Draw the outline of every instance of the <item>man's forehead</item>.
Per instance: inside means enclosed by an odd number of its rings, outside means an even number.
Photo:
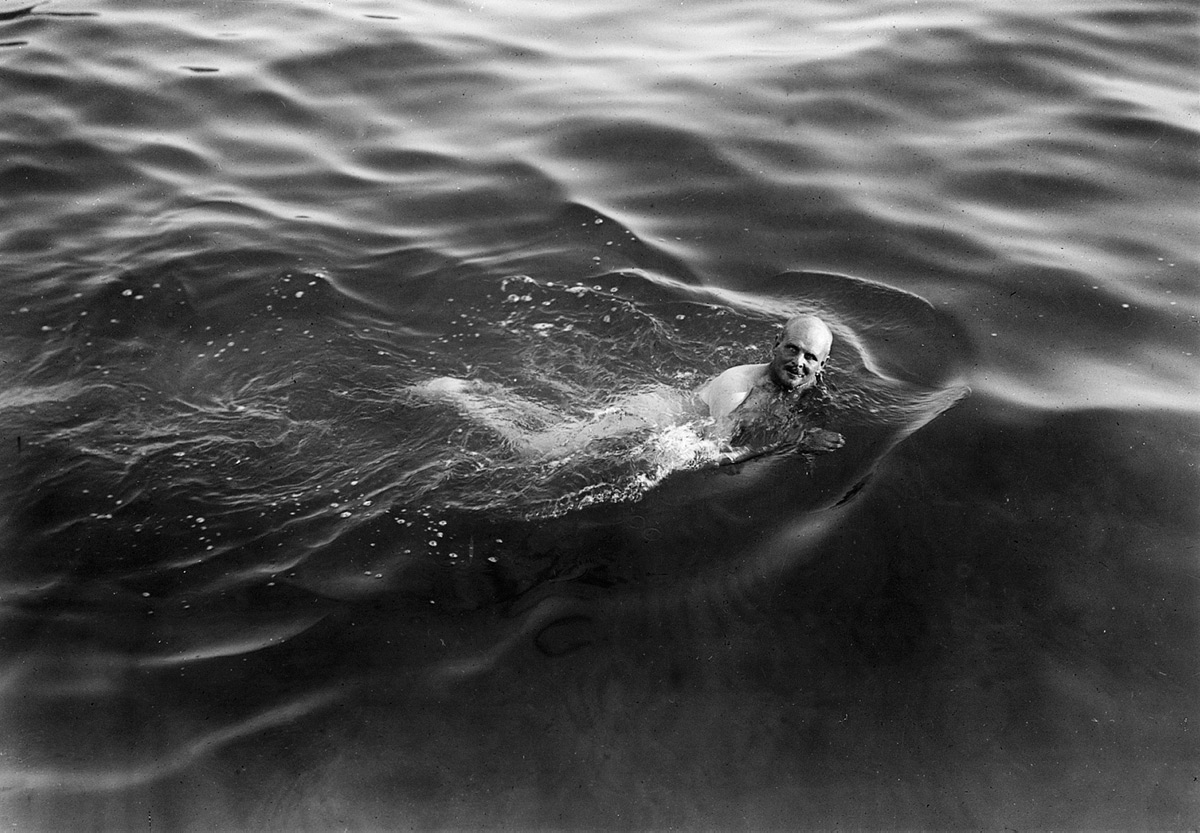
[[[783,338],[790,340],[815,340],[832,342],[832,334],[828,327],[820,319],[810,316],[792,318],[786,323],[783,332]]]

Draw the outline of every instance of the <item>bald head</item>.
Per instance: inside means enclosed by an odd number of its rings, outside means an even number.
[[[773,347],[769,371],[772,381],[781,388],[788,390],[802,390],[814,385],[828,358],[832,345],[833,338],[831,330],[821,319],[813,315],[799,315],[788,320],[782,327]]]

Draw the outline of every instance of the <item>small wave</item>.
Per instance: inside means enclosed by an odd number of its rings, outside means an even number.
[[[252,634],[241,632],[220,640],[213,629],[208,629],[194,616],[187,623],[194,631],[187,640],[174,639],[178,642],[185,641],[192,644],[178,646],[166,651],[147,654],[137,658],[137,664],[142,667],[150,668],[183,666],[212,659],[243,655],[280,646],[284,642],[308,630],[325,617],[317,613],[296,621],[274,622]]]
[[[82,390],[81,385],[75,382],[63,382],[44,386],[6,385],[0,388],[0,411],[24,408],[36,405],[66,401],[80,394]]]
[[[330,690],[309,694],[264,710],[258,714],[191,738],[176,748],[167,750],[144,763],[113,764],[102,769],[73,769],[67,766],[49,767],[0,765],[0,790],[21,791],[86,792],[111,792],[158,781],[182,770],[196,761],[234,743],[278,727],[290,725],[336,703],[344,694]]]

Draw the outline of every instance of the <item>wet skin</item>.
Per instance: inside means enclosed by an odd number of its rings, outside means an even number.
[[[486,389],[468,380],[440,377],[411,388],[413,393],[449,401],[504,437],[515,448],[534,457],[553,457],[569,453],[598,438],[617,435],[648,426],[664,427],[686,418],[686,412],[694,406],[713,419],[718,436],[729,442],[740,427],[778,415],[781,397],[792,398],[815,385],[827,361],[832,344],[832,332],[818,317],[805,315],[787,320],[773,344],[770,362],[732,367],[702,386],[693,396],[642,395],[592,421],[553,428],[542,432],[531,432],[521,426],[520,414],[526,411],[515,397],[479,396],[502,389],[492,386]],[[828,452],[844,445],[842,435],[821,428],[806,431],[797,445],[805,451]],[[736,462],[764,452],[765,447],[733,448],[720,462]]]
[[[827,362],[832,345],[832,333],[824,322],[815,316],[805,315],[788,319],[774,343],[770,361],[762,364],[741,365],[727,370],[703,386],[696,396],[717,424],[719,432],[732,436],[738,425],[752,422],[759,418],[783,395],[797,394],[814,386]],[[841,446],[844,441],[841,435],[831,431],[817,429],[807,433],[802,442],[804,449],[812,451],[831,451]]]

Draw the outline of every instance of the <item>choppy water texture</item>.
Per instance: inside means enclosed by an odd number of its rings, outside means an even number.
[[[1197,752],[1198,260],[1199,151],[1196,12],[1189,2],[771,3],[176,3],[0,2],[0,817],[18,830],[234,829],[943,827],[1186,828],[1199,817]],[[822,414],[847,445],[829,454],[782,452],[717,469],[702,424],[681,420],[595,443],[559,459],[531,459],[451,402],[412,391],[437,376],[462,378],[505,400],[531,432],[581,424],[630,397],[686,394],[723,367],[763,359],[780,318],[817,311],[836,331]]]

